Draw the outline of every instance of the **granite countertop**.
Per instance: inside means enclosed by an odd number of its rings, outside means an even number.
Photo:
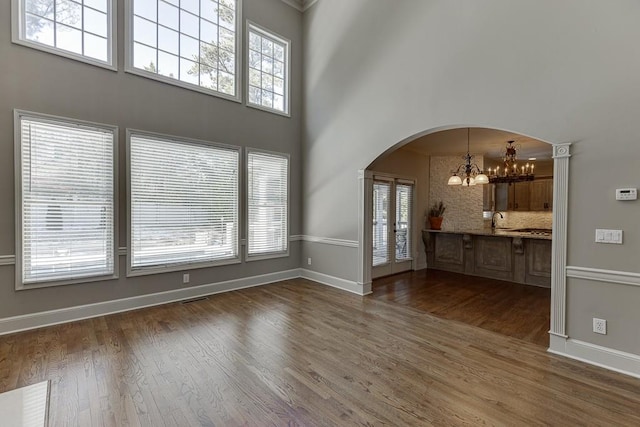
[[[508,229],[491,229],[487,228],[485,229],[452,230],[438,230],[426,229],[422,231],[436,233],[459,234],[464,234],[488,236],[518,237],[523,238],[546,240],[552,240],[552,235],[550,231],[541,233],[537,232]]]

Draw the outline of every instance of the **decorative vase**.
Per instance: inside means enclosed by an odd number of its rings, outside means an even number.
[[[430,228],[434,230],[440,230],[443,221],[443,217],[428,217]]]

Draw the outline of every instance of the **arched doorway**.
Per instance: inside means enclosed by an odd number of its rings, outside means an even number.
[[[550,145],[552,150],[553,190],[553,239],[551,245],[551,292],[550,325],[549,329],[550,339],[550,348],[554,348],[554,342],[559,345],[566,339],[565,313],[566,309],[566,280],[567,210],[570,143],[557,144],[541,141]],[[365,294],[371,292],[372,276],[372,243],[373,231],[371,226],[372,222],[372,211],[374,176],[373,171],[368,168],[359,172],[359,263],[358,280]],[[385,156],[414,141],[439,132],[464,128],[468,126],[448,126],[433,129],[416,134],[392,146],[380,156]],[[502,132],[511,132],[504,130],[496,130]],[[418,218],[418,224],[423,219]]]

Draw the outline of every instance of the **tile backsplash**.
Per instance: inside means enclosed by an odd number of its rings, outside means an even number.
[[[483,201],[483,190],[481,184],[472,187],[448,186],[447,183],[452,171],[456,169],[463,161],[461,156],[430,156],[430,177],[429,206],[442,201],[446,208],[442,229],[447,230],[460,230],[479,229],[483,227],[482,209]],[[474,161],[481,169],[484,162],[482,156],[475,156]]]
[[[498,228],[541,228],[552,229],[552,220],[553,216],[552,212],[526,212],[508,211],[503,213],[505,219],[502,219],[496,215],[496,224]],[[490,226],[490,220],[485,221],[485,226]]]

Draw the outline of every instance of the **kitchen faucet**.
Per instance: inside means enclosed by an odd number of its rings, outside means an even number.
[[[501,219],[505,218],[501,212],[494,212],[492,216],[491,228],[492,230],[496,228],[495,215],[498,214],[499,214]]]

